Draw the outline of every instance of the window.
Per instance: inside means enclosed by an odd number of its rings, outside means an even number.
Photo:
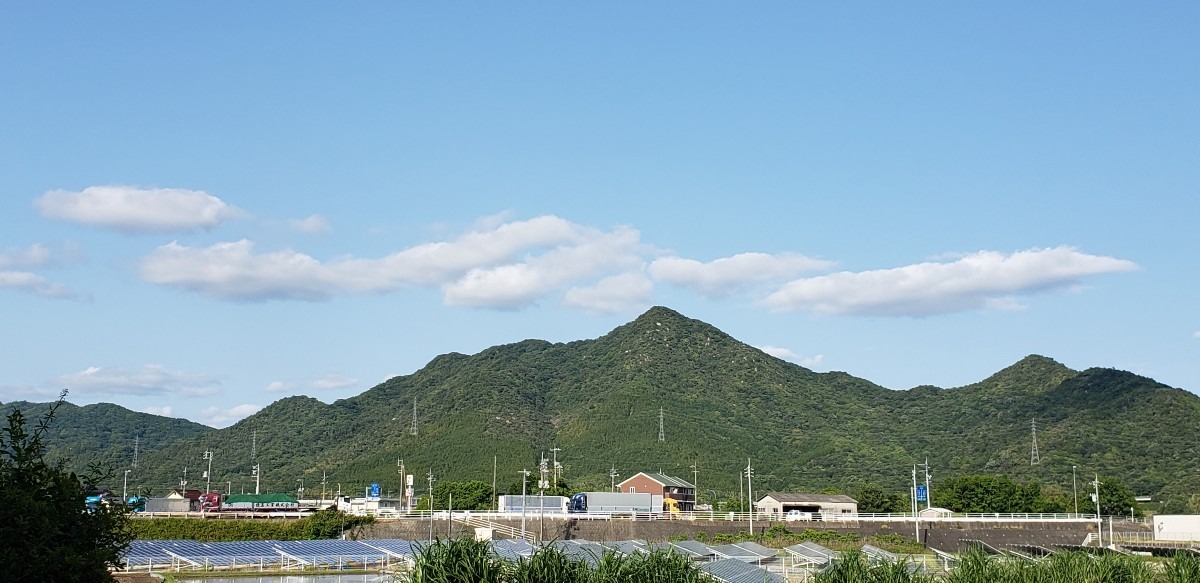
[[[628,492],[631,493],[636,493],[636,490],[634,486],[630,486]]]

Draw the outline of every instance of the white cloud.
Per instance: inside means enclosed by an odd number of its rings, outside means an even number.
[[[191,375],[169,370],[159,365],[146,365],[136,371],[127,371],[113,368],[91,367],[79,372],[61,376],[54,380],[54,384],[68,389],[74,394],[136,395],[145,396],[155,395],[193,397],[211,396],[219,392],[219,382],[215,377],[208,375]]]
[[[340,375],[336,374],[331,374],[314,380],[309,383],[310,387],[315,390],[331,390],[342,389],[352,387],[358,384],[358,380]]]
[[[22,268],[37,267],[45,265],[51,261],[51,253],[49,249],[43,245],[39,244],[34,244],[29,247],[24,249],[14,248],[10,248],[0,251],[0,269],[9,268]]]
[[[356,386],[360,382],[356,379],[337,374],[329,374],[319,378],[302,381],[273,381],[266,386],[263,391],[275,393],[282,392],[302,392],[307,390],[320,391],[344,389]]]
[[[290,227],[295,231],[306,234],[324,234],[331,231],[331,227],[326,219],[319,215],[314,214],[302,219],[293,219],[289,221]]]
[[[645,307],[650,301],[653,289],[652,283],[640,272],[632,272],[604,278],[592,286],[572,288],[565,293],[563,302],[566,306],[585,310],[592,313],[606,314],[637,310]]]
[[[141,412],[153,415],[168,417],[174,417],[174,411],[172,406],[163,406],[159,407],[155,406],[150,406],[143,408]]]
[[[206,248],[192,248],[175,242],[159,247],[142,261],[139,274],[146,281],[185,289],[220,299],[247,301],[275,299],[322,300],[350,293],[385,293],[411,286],[441,287],[447,304],[486,307],[514,308],[526,305],[572,281],[600,276],[641,265],[643,250],[637,232],[627,228],[607,232],[577,225],[554,216],[504,223],[487,230],[475,230],[449,241],[422,244],[376,259],[345,257],[325,261],[291,250],[256,253],[252,241],[223,242]]]
[[[657,280],[692,289],[705,296],[715,298],[724,297],[751,283],[776,280],[792,277],[807,271],[827,269],[833,266],[832,262],[810,258],[804,255],[787,253],[774,255],[762,253],[743,253],[705,263],[696,260],[677,257],[663,257],[652,262],[649,269],[651,275]]]
[[[807,310],[820,314],[851,314],[893,316],[924,316],[985,308],[1013,309],[1018,306],[1013,296],[1077,286],[1084,277],[1106,273],[1136,270],[1138,266],[1131,261],[1082,253],[1070,247],[1035,249],[1008,254],[986,251],[971,254],[952,262],[928,262],[889,269],[859,272],[845,272],[791,281],[762,301],[769,308],[782,311]]]
[[[821,353],[810,357],[804,357],[787,348],[768,345],[756,347],[760,350],[774,357],[793,362],[807,368],[812,368],[818,366],[823,362],[824,357]]]
[[[203,191],[165,188],[144,188],[116,185],[90,186],[79,192],[59,190],[51,191],[34,200],[35,206],[45,217],[114,229],[126,233],[175,232],[215,228],[227,220],[245,215],[242,211]]]
[[[262,406],[254,404],[242,404],[229,408],[223,409],[215,406],[206,408],[200,411],[199,416],[200,422],[207,425],[220,428],[228,426],[256,413],[262,409]]]
[[[548,293],[574,281],[588,279],[604,274],[640,268],[643,262],[638,232],[630,229],[618,229],[609,233],[591,231],[585,240],[579,240],[556,248],[537,256],[526,257],[522,262],[490,268],[473,269],[462,277],[442,287],[446,304],[509,309],[523,307],[533,303]]]
[[[80,294],[61,284],[52,282],[41,276],[33,273],[20,271],[0,271],[0,288],[7,288],[32,293],[40,297],[52,299],[87,299],[86,296]]]
[[[824,359],[824,354],[818,354],[811,357],[805,357],[796,362],[805,368],[812,368],[820,366]]]

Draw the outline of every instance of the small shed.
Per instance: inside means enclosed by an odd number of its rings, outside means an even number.
[[[776,519],[783,519],[792,511],[803,513],[815,520],[833,520],[858,517],[857,501],[847,495],[833,494],[812,494],[771,492],[755,503],[756,512],[772,514]]]

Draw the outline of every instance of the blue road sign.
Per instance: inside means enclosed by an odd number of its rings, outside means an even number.
[[[916,500],[919,502],[927,501],[927,487],[923,485],[918,485],[916,488]]]
[[[372,483],[370,486],[370,498],[380,498],[381,494],[381,488],[379,483]]]

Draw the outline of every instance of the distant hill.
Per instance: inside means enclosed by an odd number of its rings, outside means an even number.
[[[253,489],[251,452],[256,452],[265,491],[295,491],[302,483],[311,495],[325,474],[326,489],[357,492],[373,481],[387,490],[399,490],[398,459],[424,490],[428,471],[438,480],[492,479],[494,457],[500,491],[517,482],[519,469],[536,470],[540,454],[556,447],[567,479],[576,488],[607,488],[612,467],[623,477],[648,469],[692,479],[695,465],[702,497],[738,492],[739,470],[752,458],[756,490],[854,490],[867,483],[906,491],[913,465],[928,458],[935,478],[967,473],[1002,473],[1071,490],[1071,465],[1077,466],[1081,484],[1095,472],[1121,479],[1135,491],[1181,505],[1196,491],[1200,458],[1190,432],[1200,425],[1200,397],[1130,373],[1107,369],[1074,371],[1044,356],[1029,356],[978,383],[951,389],[926,386],[896,392],[842,372],[819,373],[770,356],[705,323],[658,306],[598,339],[561,343],[530,340],[489,348],[475,355],[442,354],[411,375],[395,377],[355,397],[328,404],[306,397],[285,398],[231,427],[215,431],[191,424],[178,426],[178,433],[145,446],[136,481],[160,490],[177,484],[186,465],[193,485],[203,469],[202,451],[214,450],[213,483]],[[104,436],[91,452],[87,439],[71,441],[76,462],[129,455],[134,426],[124,421],[117,431],[101,417],[89,416],[86,421],[69,421],[72,431]],[[1036,418],[1040,465],[1030,465],[1031,425]],[[411,435],[413,402],[417,404],[417,435]],[[664,441],[658,441],[661,407]],[[66,425],[73,409],[59,415]]]
[[[65,456],[72,460],[76,469],[85,469],[87,464],[94,461],[105,467],[126,468],[133,461],[135,446],[139,451],[139,462],[144,452],[159,451],[180,440],[196,438],[208,434],[213,428],[186,420],[135,412],[113,404],[103,403],[80,406],[65,401],[59,408],[47,435],[52,459]],[[45,415],[51,404],[16,401],[0,404],[0,414],[5,417],[15,409],[21,410],[31,425]]]

